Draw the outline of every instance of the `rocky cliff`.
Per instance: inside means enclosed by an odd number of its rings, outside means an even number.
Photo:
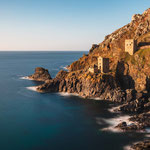
[[[39,87],[39,91],[48,91],[76,93],[84,97],[98,97],[102,99],[108,99],[113,100],[117,98],[117,96],[124,95],[124,98],[120,97],[120,101],[127,98],[132,99],[132,97],[136,97],[135,93],[143,93],[143,91],[150,92],[150,48],[147,46],[144,50],[142,46],[150,45],[150,8],[142,14],[133,15],[131,23],[128,24],[112,33],[112,34],[106,36],[104,41],[97,45],[93,45],[88,55],[84,55],[78,60],[72,63],[68,68],[69,72],[62,71],[58,73],[55,79],[48,80],[52,78],[48,75],[48,71],[41,70],[38,72],[39,67],[35,72],[35,74],[30,77],[36,80],[45,81],[47,82]],[[108,57],[110,61],[110,72],[106,74],[92,74],[87,71],[91,64],[97,63],[97,56]],[[129,53],[125,52],[125,40],[130,38],[137,40],[138,48],[137,52],[133,56],[129,55]],[[128,94],[133,95],[129,98]],[[118,91],[116,96],[116,90]],[[49,88],[52,86],[53,89]],[[57,77],[62,76],[64,77]]]
[[[69,66],[69,71],[74,71],[84,69],[89,67],[91,63],[97,63],[97,61],[96,57],[99,55],[103,57],[106,57],[110,59],[110,68],[111,72],[115,72],[117,77],[118,76],[122,78],[119,78],[120,86],[123,88],[134,88],[139,91],[142,91],[147,89],[148,88],[150,71],[149,67],[150,65],[149,57],[150,53],[149,49],[140,50],[141,46],[146,45],[150,45],[150,9],[148,9],[142,14],[133,15],[131,23],[128,24],[112,33],[112,34],[106,36],[104,41],[101,43],[97,45],[93,45],[88,55],[86,57],[85,55],[77,61],[73,63]],[[138,47],[139,51],[136,52],[134,56],[131,56],[127,53],[125,53],[125,40],[128,39],[133,39],[137,40]],[[130,81],[127,84],[126,81]]]
[[[68,70],[70,71],[65,71],[61,70],[53,80],[46,69],[40,68],[36,68],[35,73],[28,78],[40,81],[44,81],[45,83],[37,87],[37,91],[42,92],[62,92],[75,93],[83,97],[94,98],[98,98],[104,100],[109,100],[117,102],[122,103],[118,110],[120,111],[137,114],[131,118],[131,120],[137,122],[131,126],[128,126],[124,121],[116,127],[126,131],[143,130],[148,127],[150,127],[150,117],[149,113],[150,109],[150,45],[150,8],[142,14],[133,15],[131,23],[128,24],[109,35],[107,35],[102,43],[93,45],[88,55],[84,55],[78,60],[69,65]],[[93,64],[97,64],[97,57],[100,56],[109,58],[110,62],[110,73],[99,73],[95,74],[88,71],[88,68]],[[134,55],[129,55],[129,53],[125,52],[125,39],[133,39],[137,40],[138,48]],[[139,147],[137,145],[132,147]],[[149,145],[148,143],[146,140],[146,144]]]

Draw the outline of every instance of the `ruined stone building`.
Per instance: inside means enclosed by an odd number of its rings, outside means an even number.
[[[127,52],[131,55],[132,55],[136,52],[137,48],[137,41],[133,39],[127,39],[129,40],[125,40],[125,52]]]
[[[104,58],[99,56],[97,59],[98,60],[98,64],[97,65],[95,64],[88,69],[89,72],[94,73],[108,73],[109,71],[109,58]]]
[[[98,73],[98,66],[94,64],[94,65],[89,68],[89,72],[94,73]]]
[[[102,73],[108,73],[109,71],[109,58],[104,58],[99,56],[98,59],[98,70]]]

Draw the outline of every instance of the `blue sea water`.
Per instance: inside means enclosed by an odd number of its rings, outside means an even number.
[[[116,133],[100,130],[108,125],[104,123],[100,123],[96,120],[102,119],[100,118],[109,119],[115,117],[116,115],[109,112],[108,110],[113,104],[106,101],[98,101],[85,99],[75,96],[64,96],[57,93],[51,93],[41,94],[27,89],[27,87],[38,85],[40,83],[38,82],[27,80],[23,80],[20,78],[29,75],[34,72],[35,67],[43,67],[48,69],[52,77],[55,77],[58,71],[62,69],[67,65],[81,57],[85,52],[0,52],[0,150],[71,150],[122,150],[124,146],[143,138],[144,134],[134,133]]]

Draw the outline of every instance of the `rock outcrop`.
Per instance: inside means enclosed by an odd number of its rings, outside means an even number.
[[[81,71],[69,72],[61,70],[54,79],[46,80],[45,83],[39,86],[38,86],[37,90],[40,92],[65,92],[78,94],[80,96],[90,98],[95,98],[99,97],[99,99],[105,100],[109,100],[118,102],[122,102],[125,101],[125,97],[126,93],[118,87],[116,82],[115,77],[113,74],[93,74],[86,71],[87,72]]]
[[[38,67],[35,69],[35,73],[33,75],[29,76],[30,79],[38,81],[44,81],[44,83],[47,79],[48,80],[52,79],[47,69],[45,69],[41,67]]]
[[[38,85],[37,91],[42,92],[59,92],[60,90],[59,89],[61,85],[61,82],[63,82],[65,78],[68,73],[69,72],[65,71],[61,70],[54,79],[50,79],[45,81],[45,83],[39,86]]]
[[[150,140],[146,140],[142,142],[139,142],[133,145],[132,148],[134,150],[149,150],[150,148]]]

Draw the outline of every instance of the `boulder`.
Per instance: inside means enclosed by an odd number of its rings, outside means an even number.
[[[146,141],[139,142],[135,144],[132,146],[130,147],[134,150],[149,150],[150,148],[150,140],[144,140]]]

